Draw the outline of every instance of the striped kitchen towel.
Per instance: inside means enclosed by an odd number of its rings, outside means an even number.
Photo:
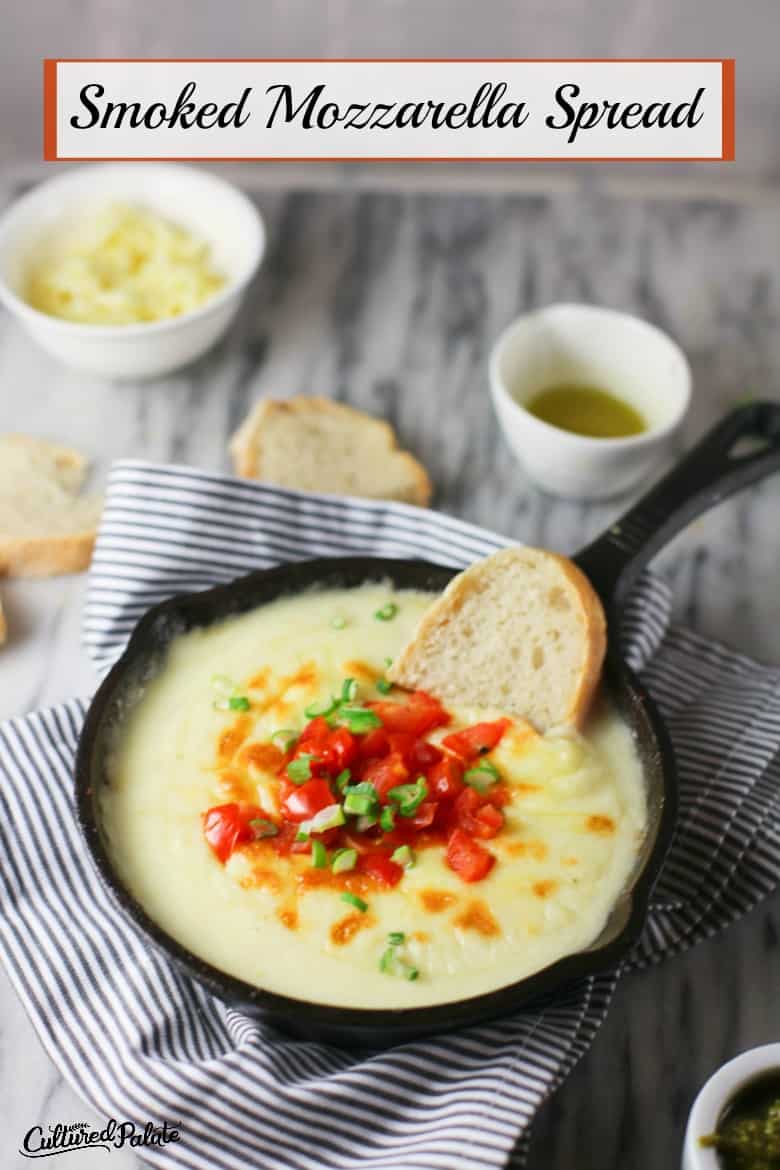
[[[198,1170],[460,1170],[521,1164],[534,1114],[587,1048],[606,1012],[618,975],[609,971],[499,1023],[360,1055],[287,1037],[226,1007],[150,948],[99,883],[76,828],[72,789],[73,760],[86,703],[75,701],[5,723],[0,739],[0,955],[46,1049],[73,1087],[98,1110],[114,1118],[179,1125],[181,1141],[138,1151],[154,1166]],[[760,665],[670,624],[667,587],[646,576],[630,601],[624,631],[630,657],[664,710],[678,752],[682,790],[678,835],[654,895],[648,925],[631,963],[653,963],[724,927],[778,885],[780,873],[780,669]],[[125,461],[114,467],[92,569],[84,622],[85,644],[102,672],[117,658],[135,622],[150,605],[176,592],[200,589],[279,561],[343,554],[418,557],[460,567],[509,541],[432,511],[381,502],[349,501],[285,491],[188,469]]]

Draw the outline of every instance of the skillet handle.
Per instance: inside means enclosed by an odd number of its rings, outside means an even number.
[[[780,403],[755,402],[735,410],[718,423],[669,473],[604,533],[574,557],[575,561],[586,574],[608,608],[619,605],[638,576],[658,551],[696,517],[732,494],[780,469]],[[761,441],[760,449],[741,454],[735,448],[742,438]]]

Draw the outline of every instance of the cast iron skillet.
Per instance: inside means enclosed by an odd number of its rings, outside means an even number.
[[[629,512],[575,558],[601,595],[607,611],[610,633],[604,681],[616,706],[633,731],[647,782],[649,832],[629,884],[600,935],[587,950],[564,958],[532,976],[494,992],[438,1006],[393,1010],[353,1009],[303,1001],[259,989],[215,969],[177,943],[145,914],[113,869],[101,826],[96,793],[108,781],[106,763],[109,742],[139,687],[159,672],[170,640],[189,629],[204,626],[313,585],[339,587],[389,579],[398,587],[440,591],[458,570],[422,562],[363,558],[322,559],[280,566],[195,595],[179,596],[152,608],[138,624],[123,655],[101,685],[89,709],[80,740],[76,766],[76,793],[79,818],[89,851],[103,879],[127,913],[157,947],[222,1000],[295,1034],[341,1044],[380,1046],[509,1014],[535,997],[552,993],[567,981],[605,969],[623,956],[637,939],[645,918],[649,895],[672,836],[677,803],[676,770],[671,743],[655,705],[622,659],[617,641],[617,608],[637,574],[669,539],[696,516],[729,495],[780,468],[780,405],[757,403],[732,412]],[[742,455],[734,447],[744,438],[760,439],[763,449]],[[312,992],[316,995],[316,970],[312,971]]]

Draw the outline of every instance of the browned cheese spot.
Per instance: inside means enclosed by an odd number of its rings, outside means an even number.
[[[278,912],[278,916],[283,925],[289,930],[297,930],[299,923],[299,916],[297,910],[293,908],[281,908]]]
[[[235,754],[249,735],[253,724],[253,717],[247,713],[243,713],[236,718],[232,725],[224,730],[219,737],[217,754],[219,762],[224,763],[231,762]]]
[[[424,909],[431,913],[440,913],[447,909],[456,903],[457,899],[455,895],[445,891],[429,889],[420,892],[419,897]]]
[[[349,677],[353,677],[360,681],[371,683],[375,682],[377,678],[381,676],[382,671],[361,660],[350,660],[344,664],[344,672]]]
[[[270,675],[270,669],[266,667],[262,669],[248,681],[247,688],[251,690],[264,690],[267,686]]]
[[[539,861],[545,860],[548,854],[548,847],[543,841],[511,841],[506,843],[505,850],[510,856],[517,857],[527,857]]]
[[[242,750],[240,756],[240,762],[246,766],[253,765],[261,770],[273,772],[278,770],[284,758],[284,754],[279,747],[272,743],[264,743],[259,742],[246,745]]]
[[[552,894],[558,887],[557,881],[550,879],[535,882],[532,886],[532,890],[534,895],[542,899],[546,898]]]
[[[228,768],[221,771],[218,778],[218,788],[221,795],[231,801],[256,800],[256,792],[254,786],[249,782],[244,774],[236,769]]]
[[[330,932],[333,943],[337,945],[344,945],[350,942],[360,930],[374,924],[375,920],[370,914],[357,911],[348,915],[333,925]]]
[[[611,817],[604,815],[595,814],[588,817],[586,823],[586,828],[591,832],[605,836],[613,834],[615,830],[615,823]]]
[[[485,937],[495,937],[501,934],[501,930],[499,925],[484,902],[480,900],[470,901],[462,912],[454,918],[454,924],[464,929],[474,930]]]
[[[239,885],[244,889],[255,888],[264,888],[269,890],[274,893],[279,893],[281,886],[281,882],[277,873],[260,865],[254,865],[250,873],[240,879]],[[250,850],[245,849],[246,853]]]

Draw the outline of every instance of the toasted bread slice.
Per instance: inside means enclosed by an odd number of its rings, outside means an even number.
[[[87,471],[87,461],[77,452],[43,440],[17,435],[0,436],[0,575],[43,576],[80,571],[89,565],[102,504],[99,498],[78,495]]]
[[[236,473],[280,486],[318,492],[397,500],[425,506],[431,497],[431,483],[423,466],[407,452],[399,449],[395,432],[388,423],[329,399],[299,397],[288,400],[266,399],[257,404],[232,438],[230,446]]]
[[[424,690],[451,702],[496,708],[530,721],[540,733],[555,727],[582,726],[598,683],[606,647],[606,624],[602,603],[585,576],[571,560],[551,552],[523,547],[503,549],[458,575],[424,615],[413,636],[387,672],[389,679],[407,688]]]

